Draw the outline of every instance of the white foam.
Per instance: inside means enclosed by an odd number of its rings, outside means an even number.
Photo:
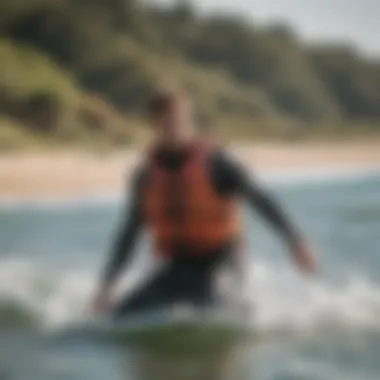
[[[38,315],[42,323],[46,326],[56,325],[80,318],[84,315],[86,302],[86,295],[89,294],[93,282],[90,276],[83,273],[57,273],[46,268],[38,267],[32,265],[26,262],[18,261],[10,261],[1,263],[0,270],[0,301],[11,301],[30,311],[32,315]]]
[[[250,293],[254,295],[253,299],[256,304],[256,310],[255,323],[262,329],[299,329],[307,330],[318,327],[344,328],[365,327],[380,328],[380,322],[378,318],[378,313],[380,309],[380,287],[357,275],[350,276],[345,282],[338,285],[319,279],[304,278],[290,269],[283,269],[275,268],[268,263],[255,263],[251,270]]]
[[[356,328],[380,328],[378,316],[380,309],[380,286],[357,276],[352,276],[345,284],[333,285],[320,279],[312,281],[301,277],[290,269],[280,269],[267,262],[252,263],[247,291],[250,302],[255,305],[254,324],[259,330],[268,331],[285,329],[307,331],[323,327],[355,329]],[[0,304],[5,300],[11,300],[39,315],[45,327],[57,326],[86,318],[89,314],[88,304],[95,286],[95,277],[89,273],[73,272],[54,272],[47,268],[36,267],[25,262],[7,261],[0,264]],[[139,277],[136,271],[128,282],[128,286]]]

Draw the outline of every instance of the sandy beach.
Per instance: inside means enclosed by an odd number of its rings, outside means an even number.
[[[23,199],[38,199],[83,196],[118,191],[127,187],[128,177],[139,162],[140,152],[132,150],[107,153],[98,153],[81,151],[37,152],[12,153],[0,155],[0,198]],[[380,165],[380,142],[325,144],[308,143],[296,144],[264,144],[231,146],[231,151],[244,163],[249,167],[264,173],[302,170],[341,169],[375,167]]]

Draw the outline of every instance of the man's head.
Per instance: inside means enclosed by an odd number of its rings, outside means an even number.
[[[148,103],[147,110],[149,121],[157,138],[162,145],[175,146],[183,144],[191,137],[193,131],[192,118],[192,110],[190,98],[186,92],[178,90],[165,89],[156,92],[151,98]]]

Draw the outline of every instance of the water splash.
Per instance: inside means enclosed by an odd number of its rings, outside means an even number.
[[[311,331],[322,328],[356,329],[361,328],[380,329],[380,323],[378,316],[380,309],[380,287],[356,275],[351,277],[344,283],[334,285],[320,279],[311,280],[303,278],[290,269],[277,267],[267,262],[256,262],[251,264],[246,292],[249,301],[255,308],[253,324],[260,331],[274,331],[283,329],[295,331]],[[17,306],[32,316],[37,316],[41,327],[48,328],[62,326],[69,323],[82,321],[89,317],[89,302],[97,279],[89,273],[79,272],[59,272],[22,262],[10,261],[0,263],[0,315],[6,305]],[[140,277],[136,270],[123,284],[123,288],[132,286]]]

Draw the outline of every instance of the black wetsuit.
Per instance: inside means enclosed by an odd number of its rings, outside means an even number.
[[[214,272],[221,266],[235,257],[238,242],[232,241],[201,257],[194,258],[185,246],[178,246],[172,254],[173,259],[158,273],[129,297],[118,305],[115,310],[118,315],[133,312],[173,303],[177,301],[187,301],[201,305],[208,304],[214,301],[212,281]],[[245,171],[241,166],[222,149],[216,149],[209,157],[208,168],[211,182],[216,192],[223,196],[234,196],[244,199],[264,216],[283,236],[290,246],[297,242],[297,234],[280,209],[274,202],[256,183]],[[136,240],[144,224],[141,212],[141,201],[147,181],[148,175],[147,167],[143,167],[136,171],[133,181],[131,201],[125,215],[125,220],[117,237],[111,259],[107,265],[103,281],[108,284],[112,283],[131,254]],[[185,150],[180,152],[172,152],[162,151],[157,153],[157,161],[168,171],[178,171],[186,162],[189,158],[189,152]]]

